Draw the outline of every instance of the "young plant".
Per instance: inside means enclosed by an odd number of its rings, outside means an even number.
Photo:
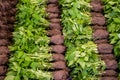
[[[71,70],[70,73],[73,80],[97,80],[100,78],[96,77],[100,74],[104,67],[103,66],[104,64],[97,55],[97,52],[98,54],[96,43],[95,45],[92,39],[92,30],[90,26],[91,22],[90,9],[90,0],[60,0],[59,2],[62,7],[61,9],[62,11],[62,16],[61,14],[63,28],[63,32],[65,39],[65,44],[67,48],[66,54],[66,58],[68,66]]]
[[[49,22],[45,19],[47,15],[45,11],[46,5],[46,1],[48,0],[19,0],[19,2],[17,6],[17,11],[15,27],[13,34],[13,40],[14,42],[9,48],[12,54],[9,60],[9,67],[7,75],[5,79],[6,80],[51,80],[52,78],[52,73],[47,70],[52,69],[52,65],[48,62],[52,61],[52,54],[50,54],[49,39],[47,36],[46,28],[47,30]]]

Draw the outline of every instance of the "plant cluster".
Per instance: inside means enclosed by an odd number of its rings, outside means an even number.
[[[107,27],[107,28],[109,32],[110,33],[109,38],[110,43],[114,45],[114,52],[119,62],[119,70],[120,68],[120,57],[119,59],[120,55],[120,7],[119,3],[120,5],[120,0],[109,0],[111,1],[107,0],[102,0],[105,6],[104,8],[104,12],[106,19],[107,25],[106,23]]]
[[[96,77],[100,74],[104,67],[103,66],[104,64],[97,55],[98,55],[97,46],[93,41],[92,38],[92,30],[90,26],[91,22],[90,9],[91,8],[90,4],[90,0],[60,0],[59,2],[62,8],[62,13],[61,17],[62,19],[62,25],[64,26],[63,31],[63,32],[65,39],[65,44],[67,48],[66,54],[66,58],[68,66],[71,70],[71,76],[73,80],[97,80],[100,78]]]
[[[9,47],[11,51],[12,54],[9,60],[9,67],[7,75],[5,79],[6,80],[51,80],[52,78],[52,73],[48,71],[48,70],[52,68],[52,66],[50,63],[51,60],[52,62],[52,56],[50,53],[50,48],[48,44],[49,44],[49,39],[47,36],[46,28],[47,30],[49,22],[45,19],[47,15],[45,11],[46,5],[46,1],[48,0],[19,0],[19,1],[16,7],[17,7],[17,10],[16,21],[13,35],[13,39],[14,43]]]

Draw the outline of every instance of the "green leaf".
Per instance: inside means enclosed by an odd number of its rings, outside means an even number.
[[[15,80],[22,80],[19,78],[21,77],[17,75],[16,77],[15,75]]]
[[[15,80],[15,76],[11,75],[6,75],[8,76],[4,79],[7,80]]]
[[[118,34],[119,40],[120,38],[120,34]]]
[[[33,70],[36,70],[38,65],[36,62],[32,62],[30,66],[31,66]]]
[[[113,18],[113,21],[116,23],[120,23],[120,19],[118,18]]]

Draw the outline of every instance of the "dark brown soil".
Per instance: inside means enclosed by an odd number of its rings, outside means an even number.
[[[14,24],[15,20],[15,17],[8,17],[7,21],[8,25],[10,22],[10,24]]]
[[[52,23],[59,23],[60,25],[60,21],[61,22],[59,18],[53,18],[48,20]]]
[[[65,59],[64,55],[60,54],[54,53],[52,57],[54,61],[65,61]]]
[[[99,53],[104,54],[112,53],[113,47],[114,46],[106,43],[102,44],[98,44],[98,49]]]
[[[49,27],[51,28],[49,29],[56,29],[61,30],[62,28],[60,24],[58,23],[50,23]]]
[[[46,11],[49,13],[60,13],[59,7],[58,4],[48,4]]]
[[[11,8],[10,4],[8,3],[10,2],[5,1],[4,3],[0,4],[0,11],[4,11],[6,9],[7,10]],[[1,2],[2,2],[2,1],[1,0]]]
[[[9,12],[5,14],[8,15],[15,16],[16,10],[17,9],[13,8],[7,11]]]
[[[118,78],[116,77],[101,77],[101,80],[118,80]]]
[[[13,30],[14,26],[13,26],[15,21],[15,17],[16,11],[15,7],[18,1],[19,0],[0,0],[0,80],[4,80],[7,70],[8,56],[10,55],[8,55],[10,52],[8,48],[8,44],[9,45],[11,40],[10,40],[12,37],[12,32],[14,29]]]
[[[103,77],[107,76],[108,78],[108,76],[111,77],[117,77],[118,75],[118,73],[116,71],[112,70],[105,70],[102,74]]]
[[[68,72],[65,70],[60,70],[58,71],[54,71],[53,73],[54,77],[53,75],[54,80],[67,80]]]
[[[92,17],[92,21],[91,19],[93,25],[97,25],[101,26],[105,25],[105,18],[101,13],[93,12],[91,13]]]
[[[63,44],[64,42],[64,37],[61,35],[54,35],[56,36],[52,36],[50,39],[51,43],[58,44]]]
[[[0,46],[0,55],[5,54],[9,54],[10,52],[7,46]]]
[[[15,7],[18,2],[18,0],[13,0],[11,1],[12,0],[9,1],[12,7]]]
[[[49,13],[48,16],[49,19],[55,18],[59,18],[61,16],[57,13]]]
[[[96,12],[91,12],[91,16],[94,17],[104,17],[103,14]]]
[[[103,60],[107,59],[112,60],[114,59],[115,61],[115,56],[112,54],[103,54],[99,55],[101,58]]]
[[[96,17],[92,17],[92,24],[96,25],[100,25],[101,26],[105,25],[105,17],[98,17],[94,16]]]
[[[15,18],[13,17],[7,17],[7,20],[6,17],[2,17],[1,20],[3,21],[7,21],[8,25],[10,22],[10,24],[14,24],[15,20]]]
[[[108,40],[106,39],[102,39],[98,40],[95,40],[95,43],[98,44],[104,43],[108,43]]]
[[[107,28],[103,26],[93,25],[92,27],[93,31],[100,29],[104,30],[108,29]]]
[[[118,67],[117,61],[115,60],[111,60],[108,59],[104,60],[106,64],[106,69],[112,70],[116,70]]]
[[[47,32],[48,36],[61,35],[61,31],[57,29],[51,29],[53,30],[48,30],[48,34]]]
[[[0,39],[0,46],[7,46],[9,44],[8,40],[4,39]]]
[[[53,68],[56,69],[66,69],[66,63],[63,61],[58,61],[53,63],[52,64]]]
[[[51,46],[53,52],[61,54],[62,53],[64,53],[66,48],[64,47],[66,46],[60,45],[53,45],[55,46]]]
[[[4,80],[5,76],[0,76],[0,80]]]
[[[63,46],[64,42],[64,38],[61,31],[62,29],[60,17],[60,11],[59,7],[60,9],[58,2],[58,0],[48,0],[48,5],[46,10],[48,13],[48,19],[50,23],[49,26],[50,31],[49,29],[48,32],[49,33],[47,33],[50,38],[50,44],[53,55],[52,56],[53,60],[52,65],[54,69],[53,76],[54,76],[54,80],[67,80],[68,75],[68,71],[65,71],[69,68],[67,68],[65,59],[64,55],[63,55],[66,49],[64,45]]]
[[[102,12],[103,11],[103,7],[100,2],[100,1],[97,2],[94,0],[89,4],[92,6],[91,10],[97,12]]]
[[[5,66],[0,66],[0,76],[3,75],[5,75],[7,71],[7,67]]]
[[[106,26],[105,17],[103,15],[103,9],[102,0],[91,0],[91,3],[90,3],[92,7],[91,9],[91,13],[92,19],[91,18],[93,33],[94,31],[93,36],[93,38],[98,47],[98,52],[100,53],[99,56],[101,59],[102,60],[105,62],[106,66],[106,71],[105,69],[104,73],[101,74],[101,80],[118,80],[118,73],[114,70],[117,70],[118,66],[117,62],[115,58],[115,55],[114,57],[112,50],[113,52],[113,45],[110,45],[108,42],[109,32],[108,34]]]
[[[47,9],[56,7],[58,10],[59,12],[60,10],[59,9],[59,5],[57,4],[48,4],[47,7]],[[49,13],[49,12],[48,11],[48,13]]]
[[[4,65],[8,63],[8,56],[4,55],[0,55],[0,65]]]
[[[109,33],[105,30],[101,30],[103,29],[99,30],[101,29],[97,30],[93,33],[93,37],[96,41],[97,38],[98,40],[101,39],[107,39],[109,35]]]
[[[4,30],[0,30],[0,39],[5,39],[10,38],[12,34],[11,33],[11,32]]]
[[[57,7],[50,7],[52,8],[48,8],[47,11],[47,12],[56,13],[60,13],[60,12]]]
[[[0,22],[0,29],[3,30],[13,30],[14,26],[13,28],[13,25],[10,24],[6,25],[2,25],[4,24]]]

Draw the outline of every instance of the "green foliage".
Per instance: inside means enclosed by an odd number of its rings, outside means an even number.
[[[101,73],[100,72],[100,71],[96,70],[101,68],[100,67],[100,66],[102,67],[101,65],[105,64],[102,62],[101,61],[96,54],[97,53],[99,52],[97,52],[96,43],[95,45],[92,41],[88,41],[88,42],[83,44],[83,45],[75,47],[74,47],[70,50],[68,50],[66,57],[66,58],[68,61],[68,66],[71,66],[69,67],[73,70],[72,71],[71,75],[73,76],[73,80],[87,80],[85,79],[93,80],[98,79],[96,76]]]
[[[105,15],[107,19],[107,26],[108,30],[110,33],[110,43],[114,45],[114,51],[116,56],[119,57],[120,57],[120,51],[119,53],[120,47],[120,14],[119,16],[120,12],[120,7],[119,3],[120,5],[120,0],[118,0],[114,1],[116,0],[106,1],[103,0],[105,7],[105,12],[104,10],[105,14]]]
[[[110,43],[114,45],[114,52],[119,62],[120,63],[120,57],[119,59],[120,55],[120,7],[119,3],[120,5],[120,0],[109,0],[111,1],[107,0],[103,0],[103,2],[105,6],[104,10],[105,16],[107,20],[107,27],[110,34],[109,41],[110,39]],[[120,68],[120,64],[119,65],[119,70]]]
[[[49,39],[47,36],[46,30],[48,27],[49,22],[45,19],[47,15],[45,11],[46,5],[46,0],[19,0],[19,2],[17,6],[17,11],[16,20],[17,20],[15,24],[15,30],[13,33],[13,39],[14,43],[9,48],[13,54],[11,56],[9,60],[9,68],[6,79],[4,80],[51,80],[52,78],[52,73],[48,72],[49,71],[47,70],[52,68],[52,65],[48,62],[52,61],[52,56],[50,53],[50,48],[48,44],[49,44]]]
[[[91,7],[89,2],[91,1],[89,0],[60,0],[59,2],[62,7],[62,16],[61,14],[62,22],[63,27],[64,25],[63,32],[65,39],[65,45],[67,46],[66,57],[67,63],[69,67],[71,70],[71,75],[73,80],[98,80],[99,78],[97,77],[104,68],[103,65],[105,64],[98,58],[97,53],[97,48],[96,44],[93,43],[92,38],[92,30],[90,26],[89,25],[91,24],[90,7]]]

